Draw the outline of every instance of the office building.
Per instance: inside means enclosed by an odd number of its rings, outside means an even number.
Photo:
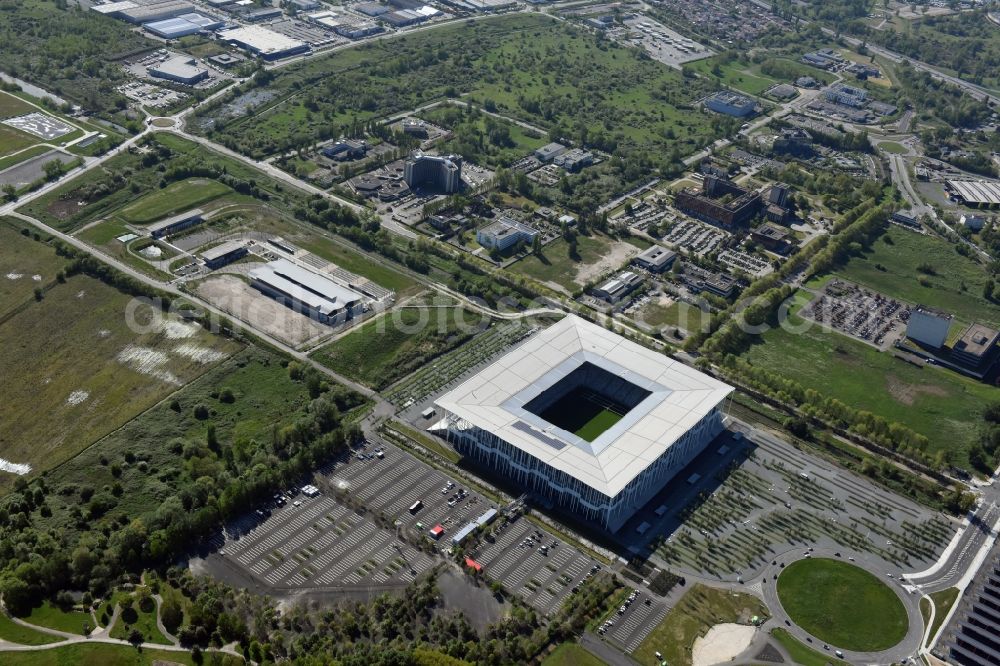
[[[713,176],[705,176],[701,192],[687,189],[678,192],[675,198],[675,205],[682,211],[701,220],[729,228],[739,226],[744,226],[762,210],[761,195],[757,192],[743,189],[731,181]]]
[[[653,245],[642,252],[632,260],[634,264],[653,273],[661,273],[669,269],[676,259],[676,253],[658,245]]]
[[[495,222],[477,231],[477,242],[487,249],[503,251],[519,243],[530,245],[538,235],[539,231],[527,225],[505,217],[502,217]]]
[[[404,180],[411,189],[428,189],[447,194],[458,192],[462,185],[461,176],[462,158],[457,155],[447,155],[441,156],[427,155],[418,151],[411,154],[404,164]]]
[[[920,344],[933,349],[940,349],[945,344],[952,321],[952,315],[926,306],[918,305],[910,311],[907,326],[906,337]]]

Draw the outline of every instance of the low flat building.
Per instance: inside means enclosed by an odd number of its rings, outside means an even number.
[[[907,325],[906,337],[920,344],[933,349],[939,349],[943,347],[947,339],[953,318],[951,314],[940,310],[921,305],[917,305],[910,313]]]
[[[263,27],[251,25],[227,30],[223,30],[217,33],[220,40],[229,42],[265,60],[272,61],[308,52],[311,48],[306,43],[286,36]]]
[[[193,85],[209,77],[208,70],[197,66],[195,59],[189,56],[175,56],[155,66],[147,68],[147,72],[150,76],[187,85]]]
[[[348,287],[342,286],[329,277],[312,271],[284,259],[280,259],[248,272],[252,287],[277,300],[292,309],[322,323],[335,324],[352,319],[363,311],[362,296]]]
[[[201,223],[204,221],[203,214],[205,212],[200,209],[194,209],[190,211],[170,217],[155,223],[147,227],[147,231],[150,237],[156,239],[165,238]]]
[[[969,229],[976,232],[981,231],[986,225],[986,219],[981,216],[970,214],[966,215],[962,215],[960,219],[960,224]]]
[[[211,269],[217,269],[242,258],[248,254],[248,249],[246,245],[243,241],[229,241],[204,251],[200,254],[205,266]]]
[[[534,155],[540,162],[545,163],[551,162],[553,159],[567,151],[566,146],[553,142],[539,148],[534,151]]]
[[[740,118],[747,117],[755,113],[756,103],[749,97],[728,90],[724,90],[716,93],[708,98],[705,103],[706,107],[715,112]]]
[[[969,325],[952,347],[951,358],[956,362],[974,369],[983,367],[995,360],[997,342],[1000,337],[1000,331],[977,323]]]
[[[324,156],[337,161],[346,161],[359,159],[364,157],[367,153],[368,145],[364,140],[346,139],[338,141],[330,146],[326,147],[321,152]]]
[[[794,86],[787,84],[779,84],[769,89],[768,94],[778,99],[785,100],[793,98],[798,94]]]
[[[951,194],[962,203],[971,207],[988,208],[994,208],[1000,206],[1000,182],[981,180],[975,181],[953,180],[946,180],[947,187]]]
[[[477,242],[487,249],[503,251],[519,243],[532,244],[540,231],[529,226],[506,217],[502,217],[495,222],[477,231]]]
[[[789,233],[787,229],[772,224],[766,223],[753,230],[751,236],[754,241],[773,252],[782,253],[788,249],[789,245],[788,239]]]
[[[642,252],[631,260],[636,265],[653,273],[661,273],[669,269],[676,259],[676,253],[658,245],[654,245]]]
[[[559,166],[569,172],[577,172],[594,163],[594,156],[591,152],[578,148],[574,148],[554,157],[552,161],[555,165]]]
[[[643,278],[639,274],[629,271],[622,273],[593,289],[592,294],[596,297],[605,301],[611,304],[617,304],[626,298],[643,285]]]
[[[116,16],[130,23],[138,25],[169,19],[180,15],[194,12],[196,8],[191,3],[181,0],[165,0],[160,2],[135,3],[135,6],[115,12]]]
[[[868,94],[866,90],[843,84],[837,84],[825,90],[823,94],[826,99],[831,102],[844,105],[855,108],[861,108],[865,106],[868,100]]]

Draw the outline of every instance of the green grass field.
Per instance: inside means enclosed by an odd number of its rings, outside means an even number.
[[[877,144],[879,149],[891,154],[907,154],[909,151],[906,147],[899,143],[890,141],[884,141]]]
[[[345,336],[314,352],[313,358],[335,371],[370,386],[383,388],[428,363],[434,358],[465,342],[474,331],[477,324],[485,324],[480,317],[466,311],[452,308],[414,308],[400,308],[366,323]]]
[[[578,644],[574,643],[562,643],[551,654],[542,661],[541,666],[605,666],[605,662],[595,656]]]
[[[874,575],[856,566],[837,560],[816,558],[796,561],[783,570],[777,581],[777,591],[782,606],[794,623],[817,638],[842,649],[867,652],[885,650],[899,643],[906,635],[908,623],[906,610],[896,593]]]
[[[173,214],[185,212],[231,192],[230,188],[217,181],[201,178],[191,178],[171,183],[165,188],[153,192],[125,207],[119,212],[119,216],[127,222],[138,224],[148,224]]]
[[[766,619],[769,615],[766,607],[757,597],[747,594],[726,591],[695,584],[665,618],[647,637],[632,655],[639,663],[651,666],[660,664],[654,653],[660,651],[670,666],[689,666],[692,662],[692,649],[696,638],[703,635],[715,624],[736,622],[747,623],[753,615]]]
[[[754,95],[758,95],[776,83],[775,79],[761,73],[758,67],[754,65],[737,61],[724,62],[725,58],[721,56],[714,56],[709,58],[685,64],[684,66],[691,69],[724,85]],[[714,71],[718,71],[720,75],[716,75]],[[718,63],[718,70],[714,69]]]
[[[37,110],[35,107],[16,96],[5,91],[0,91],[0,120],[31,113]]]
[[[829,653],[820,652],[809,647],[799,641],[783,628],[772,629],[771,635],[784,649],[792,659],[794,664],[801,666],[849,666],[848,662],[836,658]]]
[[[953,244],[938,238],[894,228],[885,233],[863,256],[853,258],[834,274],[911,303],[929,305],[952,313],[963,322],[979,321],[1000,328],[1000,306],[984,299],[982,295],[987,278],[986,268],[975,261],[957,253]],[[917,271],[920,266],[932,269],[933,274]]]
[[[550,423],[575,434],[588,442],[592,442],[624,416],[588,398],[585,391],[575,390],[558,400],[539,415]]]
[[[665,153],[687,154],[713,139],[716,132],[708,116],[690,113],[689,105],[710,90],[708,81],[682,78],[677,71],[606,40],[600,42],[590,33],[541,15],[523,13],[484,19],[472,25],[454,25],[344,50],[283,69],[266,89],[276,96],[250,116],[231,118],[219,133],[245,153],[258,156],[274,153],[296,136],[311,137],[330,127],[389,115],[430,101],[465,94],[481,105],[488,101],[502,114],[522,119],[547,129],[560,122],[575,129],[580,122],[591,136],[613,136],[618,146],[660,160]],[[220,115],[220,110],[211,105],[198,116]],[[438,58],[423,58],[425,53],[436,53]],[[600,88],[600,97],[591,93]]]
[[[61,641],[62,638],[24,627],[15,623],[5,613],[0,613],[0,640],[3,640],[22,645],[43,645]]]
[[[133,630],[137,630],[142,634],[144,642],[165,645],[171,644],[158,628],[156,622],[156,613],[155,604],[150,612],[145,612],[139,609],[137,604],[132,604],[132,597],[127,597],[121,602],[122,610],[110,634],[111,638],[127,639]]]
[[[564,239],[555,240],[544,247],[543,258],[529,255],[512,264],[509,269],[544,282],[553,283],[571,292],[584,285],[577,278],[578,269],[598,261],[607,253],[612,242],[604,236],[578,236],[578,258],[569,257],[569,246]]]
[[[929,636],[933,638],[937,633],[944,622],[951,609],[958,600],[960,591],[958,588],[953,587],[933,593],[929,595],[930,602],[934,604],[935,612],[933,623],[931,624]]]
[[[398,297],[412,292],[420,286],[410,277],[396,269],[390,262],[373,254],[367,254],[345,246],[335,241],[315,233],[300,232],[303,237],[297,238],[293,235],[290,239],[301,247],[349,271],[366,278],[383,287],[397,292]]]
[[[190,650],[162,650],[144,646],[141,651],[129,646],[93,643],[81,643],[47,650],[27,652],[3,652],[3,663],[7,666],[152,666],[157,663],[162,664],[181,664],[185,666],[196,666],[192,659]],[[202,663],[223,666],[235,666],[244,664],[244,660],[223,654],[217,663],[212,655],[205,655]]]
[[[79,611],[64,611],[47,601],[32,610],[30,614],[22,618],[26,622],[39,626],[82,636],[84,622],[92,628],[94,623],[90,613]]]
[[[753,364],[792,378],[805,387],[815,389],[825,396],[836,398],[849,405],[859,406],[890,421],[898,421],[930,439],[928,453],[945,450],[953,464],[963,467],[968,465],[967,451],[978,435],[984,407],[1000,398],[1000,392],[997,388],[936,366],[917,367],[854,339],[835,332],[821,330],[817,325],[801,333],[775,328],[766,332],[743,356]],[[801,323],[801,319],[792,315],[791,323]]]
[[[54,282],[58,271],[64,266],[65,260],[57,256],[53,248],[30,237],[22,235],[21,230],[25,228],[25,223],[11,218],[0,218],[0,302],[0,321],[13,310],[33,300],[34,288],[45,287]]]
[[[168,318],[154,327],[149,307],[138,307],[134,331],[127,319],[131,298],[88,276],[75,276],[49,290],[40,302],[33,301],[0,324],[0,375],[6,378],[5,398],[0,405],[0,456],[15,463],[28,463],[38,472],[59,464],[141,412],[238,349],[236,344],[210,334],[195,325]]]

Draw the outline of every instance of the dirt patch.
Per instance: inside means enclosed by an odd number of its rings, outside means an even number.
[[[710,666],[730,661],[750,646],[756,632],[756,627],[736,624],[720,624],[712,627],[704,636],[697,638],[694,644],[692,654],[692,666]]]
[[[897,376],[891,374],[886,377],[886,387],[891,396],[899,402],[908,406],[913,405],[917,398],[921,395],[928,395],[936,397],[948,397],[948,392],[939,386],[927,384],[910,384],[903,381]]]
[[[142,374],[153,377],[170,384],[180,386],[181,382],[174,374],[164,368],[169,361],[168,355],[163,352],[153,349],[132,344],[129,344],[118,353],[117,359],[120,363]]]
[[[193,344],[184,344],[174,348],[172,352],[203,364],[219,362],[228,356],[224,353],[220,352]]]
[[[78,213],[85,203],[75,199],[58,199],[47,205],[47,212],[57,219],[64,220]]]
[[[599,261],[588,264],[583,264],[578,267],[575,281],[579,284],[585,284],[606,272],[619,267],[628,260],[640,253],[639,248],[626,242],[617,242],[610,245],[606,254]]]
[[[66,401],[68,405],[75,406],[81,404],[89,398],[89,392],[82,390],[75,390],[68,396]]]
[[[207,279],[197,286],[197,294],[222,310],[293,346],[298,346],[314,338],[331,333],[333,329],[290,309],[250,287],[247,283],[237,277],[228,275],[219,275]]]

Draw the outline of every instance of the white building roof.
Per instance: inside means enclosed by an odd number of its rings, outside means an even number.
[[[728,396],[733,389],[718,380],[583,319],[572,315],[536,334],[438,400],[437,405],[459,418],[494,434],[523,451],[612,498]],[[622,419],[590,443],[531,414],[522,407],[586,361],[651,392],[649,396],[629,411]]]
[[[1000,203],[1000,183],[996,182],[983,180],[974,181],[947,180],[948,184],[967,202],[971,203],[986,204],[994,205]]]
[[[362,300],[362,296],[353,290],[339,284],[328,277],[301,267],[286,259],[279,259],[265,265],[252,269],[249,273],[250,278],[258,280],[315,309],[325,315],[331,315]]]
[[[251,25],[217,32],[219,39],[226,41],[234,41],[244,45],[257,52],[265,55],[285,52],[302,47],[305,43],[260,26]]]

